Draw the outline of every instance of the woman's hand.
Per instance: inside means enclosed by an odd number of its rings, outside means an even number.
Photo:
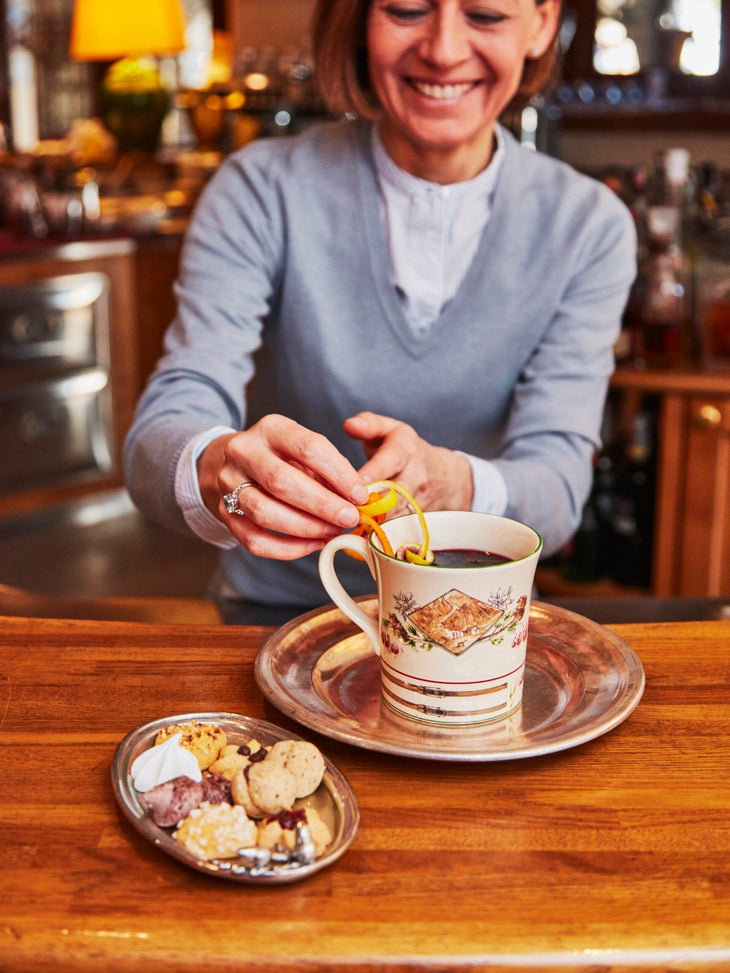
[[[345,421],[344,426],[346,433],[354,439],[361,440],[368,460],[359,471],[362,481],[368,483],[383,479],[395,480],[405,485],[424,510],[454,509],[467,511],[471,508],[473,489],[471,467],[467,459],[448,449],[431,445],[421,438],[411,426],[397,420],[370,412],[363,412]]]
[[[328,539],[357,524],[359,519],[357,504],[366,503],[368,492],[361,477],[344,456],[324,437],[283,416],[268,415],[244,432],[224,435],[211,442],[198,460],[198,474],[202,496],[208,509],[224,523],[240,543],[255,555],[284,560],[294,559],[319,550]],[[245,515],[228,514],[223,497],[232,492],[243,481],[252,481],[253,485],[240,492],[236,505]]]

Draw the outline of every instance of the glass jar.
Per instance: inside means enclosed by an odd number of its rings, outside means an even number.
[[[715,225],[704,241],[698,257],[696,269],[696,312],[703,364],[710,369],[730,369],[730,217],[722,217],[716,221]]]

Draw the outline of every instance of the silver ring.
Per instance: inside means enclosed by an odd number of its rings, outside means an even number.
[[[237,504],[240,493],[247,488],[258,486],[254,481],[242,481],[234,490],[232,493],[223,495],[223,499],[227,513],[232,515],[245,516],[244,511],[239,508]]]

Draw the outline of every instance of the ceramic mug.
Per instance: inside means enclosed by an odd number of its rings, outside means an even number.
[[[399,715],[434,725],[476,725],[505,718],[521,706],[526,654],[530,602],[536,567],[543,543],[539,534],[529,526],[507,518],[474,512],[440,511],[425,514],[433,552],[460,552],[461,560],[467,551],[489,552],[505,557],[504,562],[473,566],[416,565],[385,554],[375,534],[368,539],[346,533],[330,540],[320,552],[319,570],[322,583],[335,604],[364,631],[381,660],[382,693],[385,704]],[[377,586],[378,616],[377,622],[348,594],[337,576],[334,559],[339,550],[353,551],[365,560]],[[385,522],[382,526],[395,552],[403,544],[422,541],[417,515],[409,514]]]

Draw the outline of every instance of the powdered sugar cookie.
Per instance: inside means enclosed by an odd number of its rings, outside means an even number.
[[[173,836],[177,842],[189,852],[197,857],[205,860],[236,857],[239,849],[253,847],[257,844],[258,830],[254,821],[250,820],[241,806],[226,804],[211,805],[204,803],[198,808],[192,810],[180,824]]]

